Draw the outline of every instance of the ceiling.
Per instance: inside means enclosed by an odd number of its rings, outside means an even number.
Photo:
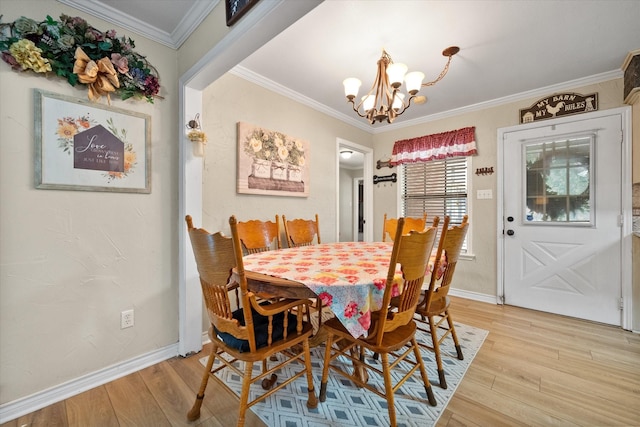
[[[394,126],[405,126],[454,114],[473,108],[512,100],[540,97],[574,86],[594,83],[621,76],[621,66],[628,52],[640,49],[640,0],[618,0],[508,1],[504,0],[438,1],[326,0],[242,62],[232,72],[296,99],[325,113],[373,133]],[[344,96],[342,80],[347,77],[358,77],[363,82],[360,95],[370,87],[375,76],[377,62],[384,48],[396,62],[404,62],[410,70],[424,71],[426,81],[436,79],[446,61],[441,51],[452,44],[462,49],[453,59],[449,73],[435,86],[423,88],[420,93],[428,98],[425,104],[412,106],[391,125],[384,123],[371,126],[352,111]],[[94,15],[177,48],[216,4],[218,0],[58,0]]]

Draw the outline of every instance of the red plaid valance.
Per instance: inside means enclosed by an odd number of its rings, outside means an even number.
[[[397,165],[407,163],[423,162],[442,159],[449,157],[466,156],[477,154],[475,138],[475,127],[467,127],[461,129],[404,140],[396,141],[394,145],[390,164]]]

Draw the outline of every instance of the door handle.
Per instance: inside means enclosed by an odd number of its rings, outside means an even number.
[[[508,230],[507,231],[507,235],[512,236],[516,233],[512,230],[510,229]]]

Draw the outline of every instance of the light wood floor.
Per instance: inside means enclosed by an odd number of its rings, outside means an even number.
[[[454,298],[452,313],[456,321],[489,330],[489,334],[439,421],[437,427],[448,426],[640,426],[640,335],[609,326],[508,306],[501,306]],[[198,361],[203,353],[186,358],[174,358],[6,423],[0,427],[45,426],[164,426],[195,425],[229,427],[236,424],[238,399],[215,380],[210,381],[202,409],[202,418],[195,423],[186,422],[186,413],[191,406],[201,378],[202,367]],[[262,422],[248,410],[246,427],[263,426]]]

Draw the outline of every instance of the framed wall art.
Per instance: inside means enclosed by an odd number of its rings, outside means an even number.
[[[270,130],[243,122],[238,122],[238,150],[237,193],[301,197],[309,197],[309,143],[278,131]]]
[[[151,174],[150,143],[151,119],[149,115],[104,105],[36,89],[34,93],[35,116],[35,187],[42,189],[145,193],[151,193]]]
[[[227,26],[231,26],[243,16],[252,7],[259,1],[257,0],[225,0],[226,14],[226,20]]]

